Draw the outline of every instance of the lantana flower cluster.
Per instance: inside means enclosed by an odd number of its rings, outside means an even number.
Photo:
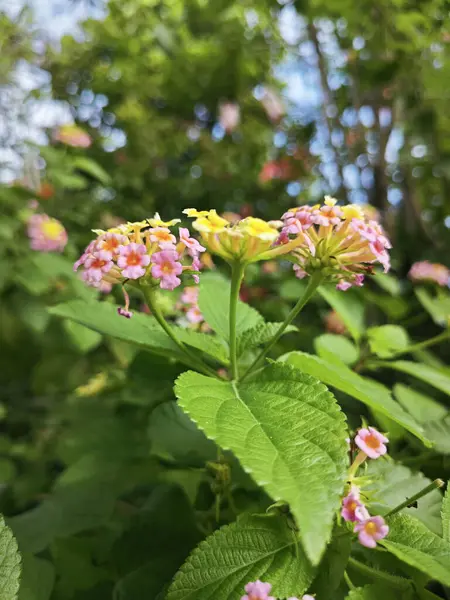
[[[216,210],[204,211],[198,211],[194,209],[185,209],[184,213],[189,217],[194,218],[193,227],[200,233],[202,241],[210,252],[218,255],[230,263],[237,261],[247,264],[263,260],[268,260],[291,251],[301,244],[302,240],[280,240],[279,228],[284,224],[280,221],[265,221],[258,218],[248,217],[233,223],[217,214]]]
[[[367,508],[361,498],[361,489],[357,486],[351,485],[349,492],[343,500],[342,504],[341,515],[344,520],[354,524],[354,530],[358,535],[358,539],[361,544],[368,548],[375,548],[378,541],[386,537],[389,532],[389,528],[382,516],[370,516]],[[361,450],[356,458],[351,471],[358,467],[367,457],[375,459],[386,454],[387,450],[386,444],[389,442],[388,438],[372,427],[360,429],[355,438],[355,444]]]
[[[87,247],[74,266],[75,271],[82,267],[82,279],[90,286],[101,288],[104,283],[114,284],[145,279],[146,281],[166,290],[173,290],[181,284],[180,274],[191,273],[196,283],[199,281],[198,272],[201,268],[199,255],[206,250],[196,239],[191,237],[187,228],[179,227],[177,237],[170,229],[181,221],[177,219],[164,223],[157,213],[154,218],[143,221],[124,224],[106,231],[94,230],[97,236]]]
[[[322,271],[329,279],[337,282],[337,288],[344,291],[353,286],[363,286],[364,274],[372,272],[374,263],[380,263],[386,273],[390,267],[389,249],[391,245],[379,223],[366,217],[364,211],[357,205],[338,206],[335,199],[327,196],[323,205],[310,206],[306,205],[291,209],[282,216],[283,226],[279,243],[289,243],[293,240],[302,240],[292,254],[295,261],[294,269],[298,278],[303,278],[318,270]]]
[[[68,240],[67,232],[61,222],[45,214],[34,214],[28,219],[27,228],[27,233],[30,240],[30,247],[34,250],[44,252],[63,252]]]
[[[434,282],[441,286],[446,286],[449,284],[450,276],[450,270],[444,265],[437,263],[432,263],[428,261],[421,261],[413,264],[408,275],[411,280],[415,282],[426,281]]]
[[[269,595],[272,589],[272,585],[269,583],[258,580],[254,582],[249,582],[245,587],[246,594],[241,597],[241,600],[277,600],[274,596]],[[315,600],[313,596],[307,595],[303,595],[301,600]],[[300,600],[296,597],[291,597],[286,600]]]

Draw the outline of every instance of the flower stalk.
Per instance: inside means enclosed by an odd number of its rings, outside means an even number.
[[[286,329],[292,322],[311,298],[324,280],[324,275],[319,269],[309,278],[307,287],[303,295],[290,312],[268,345],[262,351],[245,373],[242,378],[243,381],[246,377],[261,365],[267,355],[278,341]]]
[[[167,322],[161,312],[154,298],[154,286],[148,285],[140,285],[139,287],[151,312],[159,324],[165,332],[172,340],[189,360],[189,364],[204,374],[210,376],[217,378],[217,374],[213,369],[209,367],[178,339],[174,331]]]
[[[232,266],[232,273],[230,297],[229,316],[229,333],[230,353],[231,375],[233,380],[237,380],[239,375],[238,370],[237,351],[236,318],[240,287],[244,275],[245,265],[239,262],[235,262]]]

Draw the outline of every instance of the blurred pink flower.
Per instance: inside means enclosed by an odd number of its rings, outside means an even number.
[[[179,256],[177,252],[173,250],[162,250],[164,251],[154,253],[151,258],[152,265],[151,272],[153,277],[161,279],[160,288],[165,289],[172,290],[179,285],[182,281],[176,276],[182,273],[183,268],[180,262],[178,262]]]
[[[54,140],[65,144],[74,147],[87,148],[92,144],[92,140],[88,133],[81,128],[75,125],[71,125],[67,124],[59,127],[54,135]]]
[[[28,220],[27,232],[30,239],[30,245],[33,250],[45,252],[62,252],[66,245],[68,240],[67,232],[63,226],[59,221],[44,214],[33,214]]]
[[[408,275],[411,280],[415,282],[422,281],[433,281],[442,286],[448,286],[450,275],[450,270],[444,265],[437,263],[431,263],[428,261],[421,261],[413,264]]]
[[[238,104],[233,102],[224,102],[219,105],[219,123],[227,133],[233,132],[238,126],[240,122],[240,108]]]
[[[277,600],[272,596],[268,596],[273,586],[269,583],[265,583],[258,580],[255,582],[250,582],[245,586],[245,590],[247,594],[241,597],[241,600]]]

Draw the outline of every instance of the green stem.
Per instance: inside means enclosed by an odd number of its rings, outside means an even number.
[[[430,484],[414,495],[406,499],[406,500],[384,515],[385,519],[397,513],[415,502],[435,489],[439,489],[445,485],[445,482],[440,479],[436,479]]]
[[[409,354],[436,344],[446,340],[450,340],[450,333],[448,329],[443,332],[433,337],[428,340],[414,344],[404,349],[399,351],[394,354],[393,358],[396,358],[401,355],[405,354]]]
[[[232,265],[232,273],[230,299],[229,312],[229,332],[230,354],[231,376],[233,380],[237,380],[239,376],[238,370],[237,355],[236,321],[237,307],[241,283],[244,275],[245,267],[242,263],[237,262]]]
[[[371,579],[372,579],[387,583],[392,586],[398,589],[408,589],[411,583],[407,580],[376,569],[368,566],[351,557],[350,556],[348,563],[353,568]]]
[[[288,326],[296,317],[313,295],[324,279],[321,271],[317,271],[310,277],[307,288],[302,296],[290,312],[283,323],[280,327],[275,335],[265,349],[263,349],[259,355],[247,370],[242,378],[243,381],[255,368],[256,370],[264,360],[266,356],[278,341]]]
[[[349,589],[350,590],[351,590],[355,589],[355,585],[352,582],[347,572],[348,571],[344,571],[344,579]]]
[[[146,302],[152,314],[161,327],[189,360],[188,365],[207,375],[217,378],[217,373],[209,367],[178,339],[172,327],[168,324],[154,299],[154,289],[150,286],[140,286],[140,289],[144,296]]]

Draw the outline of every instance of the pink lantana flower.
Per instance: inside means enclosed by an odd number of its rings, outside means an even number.
[[[104,275],[110,271],[113,266],[113,262],[110,260],[105,260],[101,258],[97,255],[92,255],[85,259],[84,265],[85,269],[83,273],[83,279],[88,282],[96,282],[100,283]]]
[[[179,285],[182,281],[176,276],[181,274],[183,269],[182,265],[178,260],[179,256],[177,252],[173,250],[164,250],[160,252],[154,253],[151,258],[152,265],[151,272],[153,277],[161,279],[160,287],[163,289],[172,290]]]
[[[113,259],[113,257],[118,255],[120,246],[126,242],[126,236],[118,234],[112,233],[106,233],[98,239],[96,246],[96,251],[98,255],[101,259],[109,261]]]
[[[180,242],[184,244],[184,245],[188,250],[189,254],[195,258],[199,255],[197,254],[203,252],[206,250],[195,238],[190,237],[188,229],[180,227],[179,232]]]
[[[361,428],[355,438],[356,445],[370,458],[375,459],[387,453],[387,448],[385,444],[389,442],[388,438],[383,435],[374,428],[373,427]]]
[[[150,263],[150,256],[148,256],[146,247],[142,244],[138,244],[131,242],[132,243],[125,246],[120,246],[119,251],[119,257],[117,260],[117,265],[122,271],[122,275],[128,279],[138,279],[144,275],[145,275],[145,269]]]
[[[187,310],[186,315],[186,319],[191,323],[196,324],[201,323],[204,319],[203,315],[197,305],[193,306]]]
[[[442,286],[446,286],[449,284],[450,274],[450,270],[444,265],[437,263],[432,263],[428,261],[421,261],[413,264],[408,274],[409,278],[414,282],[423,281],[433,281]]]
[[[30,247],[34,250],[44,252],[62,252],[66,245],[68,240],[67,233],[63,225],[59,221],[44,214],[34,214],[29,218],[28,223],[27,232],[30,239]]]
[[[224,102],[219,105],[219,123],[227,133],[231,133],[238,127],[240,120],[240,108],[238,103],[232,102]]]
[[[361,502],[358,488],[353,488],[343,500],[342,505],[341,515],[345,521],[350,522],[359,522],[369,518],[369,514],[363,503]]]
[[[252,582],[248,583],[245,587],[247,594],[241,597],[241,600],[276,600],[273,596],[269,596],[272,586],[270,583],[265,583],[258,580],[256,582]]]
[[[150,236],[150,241],[157,244],[162,249],[169,249],[176,244],[176,237],[171,233],[169,228],[163,227],[156,227],[151,229]]]
[[[180,298],[181,302],[185,303],[186,304],[197,304],[198,300],[199,289],[197,287],[191,286],[187,286],[189,287],[185,287],[182,293]]]
[[[354,530],[358,533],[358,541],[364,546],[368,548],[375,548],[378,541],[386,537],[389,532],[389,527],[381,516],[374,516],[355,524]]]

